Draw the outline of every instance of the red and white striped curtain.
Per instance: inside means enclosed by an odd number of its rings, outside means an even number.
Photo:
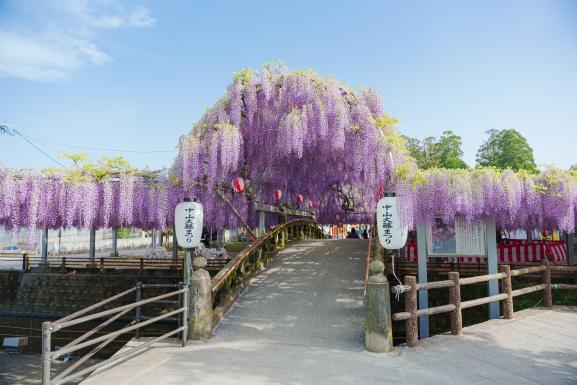
[[[566,243],[562,241],[537,241],[514,240],[497,245],[497,251],[499,263],[508,264],[513,263],[538,262],[542,260],[546,257],[551,261],[558,262],[566,262],[567,258],[567,250]],[[446,263],[456,263],[458,258],[460,263],[485,263],[485,257],[473,256],[445,256],[443,257],[429,257],[429,261],[441,259]],[[405,248],[404,261],[413,262],[418,262],[417,243],[410,240]]]

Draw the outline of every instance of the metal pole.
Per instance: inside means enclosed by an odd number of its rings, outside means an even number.
[[[183,280],[184,284],[188,286],[190,282],[192,270],[192,259],[193,249],[189,248],[185,249],[185,254],[183,270]]]
[[[94,227],[90,228],[89,248],[89,259],[91,263],[94,263],[95,257],[95,231],[96,231]]]
[[[427,276],[427,261],[426,228],[422,223],[417,226],[417,242],[418,264],[418,283],[426,283],[428,279]],[[419,335],[423,338],[429,337],[429,316],[421,316],[419,319]],[[419,302],[418,300],[419,309],[428,309],[428,290],[419,290],[418,294]]]
[[[175,224],[173,224],[173,228],[172,245],[172,252],[173,264],[177,265],[178,253],[178,244],[176,236],[176,229]]]
[[[42,385],[50,385],[51,369],[51,322],[42,322],[42,354],[41,358],[42,380]]]
[[[571,233],[567,233],[566,239],[567,249],[567,264],[571,266],[575,265],[575,254],[574,241],[575,235],[572,231]]]
[[[183,322],[184,329],[182,333],[182,347],[186,346],[188,337],[189,321],[188,323],[189,315],[189,290],[185,290],[183,294],[183,306],[185,310],[182,314],[182,324]],[[181,283],[184,287],[188,288],[188,284],[185,284]]]
[[[46,227],[42,230],[41,249],[41,254],[42,260],[46,265],[48,262],[48,228]]]
[[[114,228],[112,230],[112,240],[111,257],[115,257],[118,256],[117,247],[117,241],[118,235],[117,230],[118,229]]]
[[[497,254],[496,231],[496,223],[495,218],[486,219],[486,234],[487,256],[487,274],[494,274],[498,272],[498,259]],[[498,319],[500,315],[500,306],[499,301],[494,301],[489,304],[489,319]],[[487,283],[488,292],[488,296],[498,295],[499,291],[499,285],[498,280],[492,280]]]
[[[142,299],[142,287],[143,287],[141,282],[138,282],[136,286],[137,287],[136,294],[136,302],[140,302]],[[141,315],[141,306],[137,306],[135,310],[135,318],[136,324],[140,323]],[[135,330],[135,338],[138,339],[140,338],[140,328],[139,328]]]

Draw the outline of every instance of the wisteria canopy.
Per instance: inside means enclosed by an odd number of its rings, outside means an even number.
[[[196,198],[205,205],[205,225],[217,227],[239,226],[239,220],[220,195],[229,201],[240,215],[254,226],[256,218],[252,202],[274,203],[275,190],[282,190],[283,204],[297,208],[296,195],[305,196],[301,209],[314,210],[320,223],[371,223],[377,197],[386,191],[395,191],[400,198],[402,209],[402,220],[412,228],[418,223],[428,223],[438,216],[447,220],[458,215],[468,219],[495,217],[499,227],[506,229],[558,229],[574,232],[577,209],[577,178],[569,172],[551,168],[536,174],[491,169],[453,170],[438,169],[423,171],[418,170],[394,127],[395,120],[386,114],[379,94],[371,89],[357,90],[331,78],[320,76],[311,70],[290,72],[281,66],[268,66],[259,71],[246,70],[236,74],[225,94],[179,142],[179,152],[173,168],[151,177],[130,171],[73,180],[64,173],[18,172],[6,169],[0,171],[0,225],[13,230],[28,228],[33,239],[36,228],[83,227],[109,227],[166,228],[172,225],[174,206],[185,197]],[[240,176],[248,182],[245,193],[235,193],[230,187],[231,180]]]

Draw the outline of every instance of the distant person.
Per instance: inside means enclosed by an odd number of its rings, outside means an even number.
[[[359,239],[359,236],[354,227],[352,227],[350,232],[348,233],[347,238],[352,239]]]
[[[364,229],[363,233],[362,234],[362,239],[368,239],[369,237],[368,238],[368,233],[367,229]]]

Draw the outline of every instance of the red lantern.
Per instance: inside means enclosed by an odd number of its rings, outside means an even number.
[[[300,204],[304,201],[304,198],[302,194],[297,194],[296,199],[297,204],[301,205]]]
[[[245,180],[241,177],[237,177],[233,179],[231,183],[231,187],[235,192],[240,193],[244,192],[246,185],[246,184]]]
[[[282,191],[280,190],[275,190],[274,194],[274,198],[276,202],[280,202],[280,201],[282,197]]]

